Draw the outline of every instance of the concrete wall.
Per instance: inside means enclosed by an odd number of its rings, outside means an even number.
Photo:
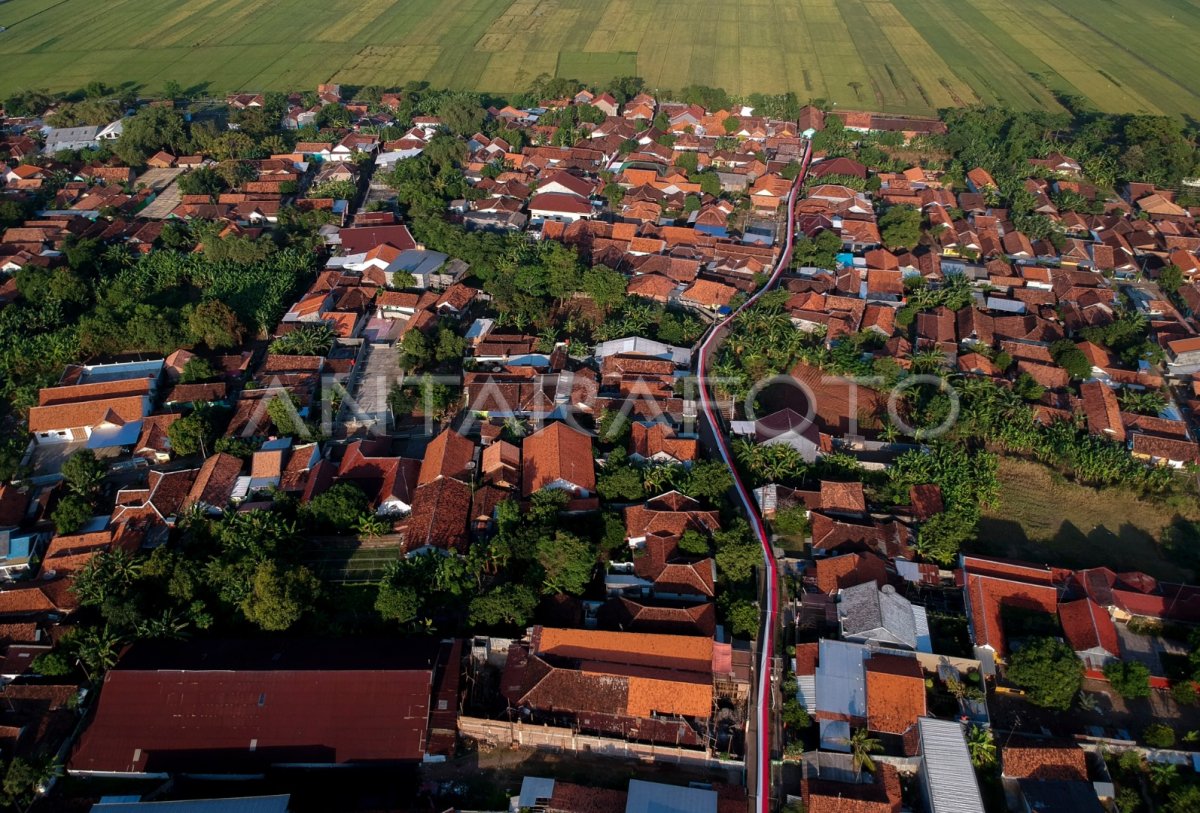
[[[743,762],[736,760],[721,760],[713,758],[703,751],[663,745],[652,745],[581,734],[565,728],[460,716],[458,722],[460,734],[495,745],[508,747],[514,745],[667,763],[705,769],[744,769]]]

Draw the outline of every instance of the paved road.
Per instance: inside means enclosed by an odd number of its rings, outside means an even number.
[[[772,719],[771,714],[771,675],[775,652],[775,632],[778,607],[778,573],[768,534],[749,490],[738,475],[733,456],[707,382],[707,367],[711,353],[731,324],[744,310],[754,304],[762,294],[774,287],[790,263],[794,246],[795,226],[795,207],[811,160],[811,144],[807,144],[799,175],[794,182],[788,200],[788,224],[784,249],[775,268],[766,284],[735,311],[712,327],[700,345],[697,355],[697,373],[700,384],[701,411],[710,428],[721,458],[734,474],[734,483],[738,498],[762,547],[763,563],[760,596],[761,626],[759,640],[756,688],[752,701],[750,735],[747,745],[747,786],[754,812],[769,813],[772,807],[771,744]]]

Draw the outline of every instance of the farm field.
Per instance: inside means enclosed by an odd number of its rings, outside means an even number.
[[[1082,97],[1098,110],[1200,116],[1200,50],[1193,45],[1200,9],[1195,0],[1016,0],[1002,4],[976,0],[425,0],[8,0],[0,5],[0,93],[29,87],[67,92],[96,79],[114,85],[130,80],[144,93],[156,93],[168,79],[216,95],[236,90],[310,89],[320,82],[392,85],[423,79],[434,85],[499,93],[525,89],[538,73],[556,74],[598,83],[617,75],[640,74],[653,89],[675,89],[694,83],[721,86],[734,93],[794,91],[800,99],[823,98],[843,107],[926,114],[945,107],[981,102],[1025,109],[1059,109],[1061,95]]]
[[[1116,488],[1100,490],[1057,479],[1046,466],[1015,459],[1001,459],[999,476],[1001,485],[999,505],[984,511],[977,543],[966,546],[969,553],[1017,559],[1032,562],[1049,562],[1072,568],[1107,566],[1117,571],[1140,570],[1167,581],[1190,581],[1196,556],[1191,550],[1174,551],[1162,543],[1179,528],[1200,520],[1200,512],[1195,504],[1183,503],[1178,510],[1144,501]],[[1191,535],[1183,538],[1183,545],[1195,545]]]

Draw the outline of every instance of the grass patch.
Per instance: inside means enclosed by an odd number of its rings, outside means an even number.
[[[1068,482],[1042,465],[1013,459],[1002,459],[999,473],[1001,484],[999,505],[986,511],[980,524],[979,537],[971,552],[1076,568],[1107,566],[1117,571],[1140,570],[1165,581],[1186,581],[1192,578],[1196,565],[1193,540],[1197,535],[1193,525],[1200,517],[1195,499],[1175,498],[1170,506],[1148,501],[1118,489],[1095,489]]]

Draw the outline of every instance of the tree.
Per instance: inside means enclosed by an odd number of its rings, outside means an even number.
[[[592,579],[596,561],[595,552],[589,544],[575,535],[559,530],[551,537],[544,537],[537,542],[535,555],[544,572],[542,590],[545,595],[564,593],[575,595],[582,594]]]
[[[148,155],[165,148],[176,154],[181,154],[191,146],[191,141],[182,115],[173,109],[159,106],[147,106],[142,108],[133,116],[125,120],[121,137],[114,143],[113,152],[131,166],[140,166]]]
[[[282,631],[291,627],[311,606],[319,591],[319,580],[303,565],[283,572],[273,560],[260,563],[254,571],[251,591],[241,606],[246,619],[267,631]]]
[[[617,182],[609,181],[603,188],[601,194],[607,201],[611,211],[616,212],[620,209],[624,199],[625,191]]]
[[[790,729],[802,729],[811,726],[811,719],[806,709],[793,694],[787,697],[784,703],[781,716],[786,727]]]
[[[584,272],[582,282],[583,290],[603,311],[608,312],[622,303],[626,296],[626,278],[618,272],[600,264]]]
[[[967,728],[967,744],[973,766],[978,769],[984,769],[989,768],[996,764],[997,755],[995,742],[991,730],[978,725],[972,724]]]
[[[348,482],[341,482],[334,485],[304,504],[301,509],[301,517],[306,523],[319,528],[335,531],[349,531],[355,528],[360,517],[367,510],[369,501],[367,496],[358,486]]]
[[[218,372],[208,360],[197,356],[188,360],[180,374],[180,383],[193,383],[210,381],[218,377]]]
[[[307,433],[307,428],[299,415],[292,397],[287,392],[281,392],[270,399],[266,407],[266,413],[277,433],[281,436],[292,436]]]
[[[878,753],[883,750],[881,741],[873,736],[866,728],[860,728],[853,731],[850,738],[850,746],[854,766],[856,770],[874,772],[876,767],[871,754]]]
[[[1057,365],[1063,367],[1074,379],[1085,380],[1091,377],[1092,371],[1092,365],[1085,354],[1070,339],[1063,339],[1053,343],[1050,348],[1052,355]]]
[[[211,167],[204,166],[192,170],[180,175],[177,181],[179,192],[185,195],[204,195],[214,198],[227,187],[224,178]]]
[[[1168,294],[1175,294],[1182,286],[1184,282],[1183,274],[1180,268],[1175,265],[1168,265],[1161,269],[1159,273],[1158,282],[1159,288]]]
[[[759,611],[753,602],[746,599],[737,599],[730,603],[725,613],[730,626],[731,633],[737,637],[753,639],[757,637],[759,625]]]
[[[36,674],[51,677],[59,677],[71,674],[74,670],[74,661],[57,649],[37,656],[32,663],[31,667]]]
[[[79,494],[71,493],[63,497],[59,502],[51,516],[57,532],[61,535],[74,533],[85,525],[93,517],[93,507],[91,501]]]
[[[1176,741],[1175,732],[1171,727],[1161,723],[1152,723],[1143,730],[1143,739],[1146,744],[1153,748],[1165,749],[1173,747]]]
[[[167,429],[172,452],[178,456],[185,457],[197,454],[206,456],[212,447],[215,431],[207,414],[203,410],[198,410],[173,422]]]
[[[755,568],[763,564],[763,555],[761,549],[758,545],[748,541],[741,541],[719,545],[715,558],[719,572],[723,574],[725,578],[734,583],[742,583],[749,582],[753,575]]]
[[[1139,698],[1148,697],[1151,691],[1149,681],[1150,671],[1144,664],[1134,661],[1113,661],[1104,666],[1103,672],[1113,689],[1123,698]]]
[[[181,83],[173,79],[165,81],[163,88],[163,96],[166,100],[173,101],[183,98],[184,92]]]
[[[337,337],[336,333],[330,324],[326,322],[302,323],[273,341],[269,348],[272,353],[288,355],[324,355],[328,353]]]
[[[1169,803],[1168,813],[1193,813],[1200,808],[1200,785],[1190,784],[1171,792],[1168,797]],[[1125,813],[1124,807],[1121,813]]]
[[[1012,682],[1025,689],[1029,700],[1036,705],[1062,711],[1068,710],[1080,688],[1084,669],[1082,663],[1069,646],[1053,638],[1045,637],[1030,641],[1012,656],[1005,676]]]
[[[445,95],[437,108],[437,115],[451,132],[457,135],[469,136],[479,129],[483,122],[486,114],[478,102],[477,98],[470,94],[455,93]]]
[[[681,536],[678,543],[678,550],[682,553],[693,556],[705,557],[709,555],[711,551],[710,543],[707,537],[700,532],[693,529],[688,529]]]
[[[722,192],[722,187],[720,178],[717,172],[707,171],[699,175],[699,183],[703,194],[713,197],[719,197]]]
[[[405,332],[401,344],[401,355],[400,364],[407,370],[414,371],[422,368],[429,364],[433,357],[433,353],[428,339],[420,329],[412,329]]]
[[[891,207],[880,216],[878,224],[883,241],[888,248],[895,248],[911,249],[920,242],[922,216],[919,210],[909,206],[897,205]]]
[[[801,505],[778,509],[772,523],[773,530],[778,534],[790,536],[802,536],[807,534],[809,527],[805,509]]]
[[[532,616],[538,601],[537,595],[529,588],[523,585],[507,585],[495,588],[484,594],[471,599],[469,607],[469,623],[476,625],[494,626],[505,625],[524,627]]]
[[[718,504],[733,485],[732,472],[723,464],[716,461],[702,461],[694,464],[689,473],[686,481],[680,489],[690,496],[707,500],[714,504]]]
[[[82,449],[71,454],[62,465],[61,473],[68,488],[72,493],[89,498],[98,492],[104,480],[107,468],[105,463],[96,457],[95,453],[88,449]]]
[[[736,132],[737,132],[741,125],[740,119],[735,116],[730,116],[724,120],[722,124],[725,133],[731,135]]]
[[[203,343],[214,350],[236,347],[241,344],[245,330],[236,313],[225,303],[215,298],[200,303],[188,314],[188,327],[194,341]]]
[[[444,325],[440,325],[437,334],[437,341],[434,356],[438,362],[461,362],[466,348],[466,341],[454,331]]]
[[[397,621],[403,624],[415,620],[421,611],[422,605],[421,597],[415,588],[409,585],[397,585],[385,580],[380,586],[375,603],[375,608],[384,619]]]

